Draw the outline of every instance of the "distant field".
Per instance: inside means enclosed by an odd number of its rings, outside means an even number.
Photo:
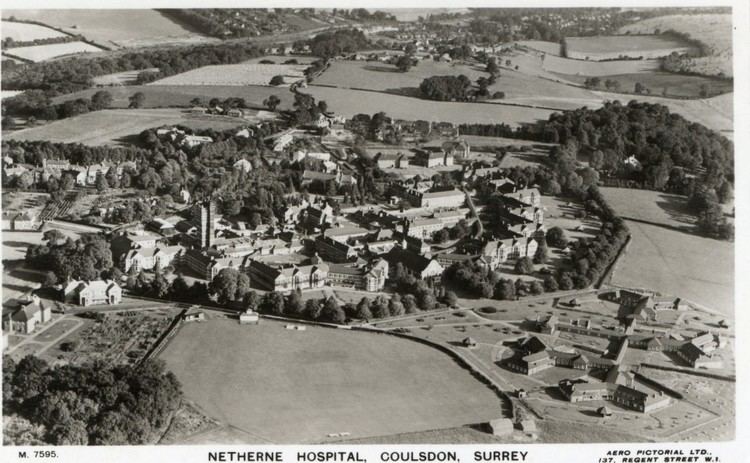
[[[97,76],[92,79],[95,85],[100,85],[104,86],[113,85],[127,85],[135,82],[138,76],[142,72],[157,72],[159,68],[149,68],[147,69],[143,69],[127,71],[116,73]]]
[[[234,64],[230,65],[216,65],[206,66],[162,79],[148,85],[197,85],[218,86],[268,85],[272,78],[278,75],[283,76],[284,82],[288,84],[303,78],[306,65],[260,64]]]
[[[678,97],[699,98],[701,94],[701,86],[706,85],[708,89],[708,96],[710,97],[733,91],[733,82],[728,80],[694,75],[686,75],[663,72],[649,72],[646,73],[606,75],[600,77],[602,81],[609,79],[619,82],[620,86],[620,91],[632,93],[637,82],[642,83],[654,95],[664,95],[664,91],[668,97]],[[568,75],[562,77],[583,85],[587,76],[574,76]]]
[[[240,119],[207,116],[193,117],[178,109],[149,109],[127,110],[112,109],[87,113],[82,115],[57,121],[44,125],[21,130],[3,135],[8,139],[21,140],[40,140],[53,142],[78,143],[95,146],[132,142],[131,137],[136,136],[146,129],[166,125],[179,124],[193,128],[213,128],[217,130],[227,129],[243,125]]]
[[[22,23],[11,21],[2,21],[2,40],[5,41],[8,37],[16,41],[29,41],[52,38],[65,37],[68,35],[50,28],[35,24]]]
[[[512,126],[535,122],[541,119],[547,120],[553,110],[477,103],[440,102],[382,93],[323,87],[311,86],[303,91],[314,96],[318,100],[326,101],[330,109],[336,113],[349,117],[359,113],[370,114],[381,111],[386,112],[390,117],[409,120],[442,121],[456,123],[493,123],[502,122]]]
[[[617,285],[648,288],[689,299],[729,315],[734,314],[734,245],[729,242],[702,237],[694,233],[692,219],[685,211],[685,197],[651,191],[614,188],[601,188],[602,192],[610,205],[623,217],[649,221],[656,225],[627,221],[632,234],[632,241],[625,256],[618,262],[612,282]]]
[[[244,98],[248,105],[260,107],[263,101],[271,95],[276,95],[281,99],[280,109],[290,109],[293,102],[293,94],[286,88],[279,88],[264,86],[216,86],[182,85],[171,86],[167,85],[145,85],[143,86],[120,86],[100,88],[93,88],[54,98],[53,103],[58,103],[79,98],[89,98],[98,91],[103,90],[110,92],[113,97],[112,108],[127,108],[129,104],[129,97],[137,92],[142,92],[146,96],[145,103],[145,108],[176,107],[190,107],[192,98],[200,98],[207,101],[214,97],[222,99],[232,97]]]
[[[212,40],[184,28],[180,25],[170,20],[154,10],[146,9],[111,9],[107,10],[83,9],[45,10],[3,10],[3,15],[7,17],[14,16],[19,19],[34,20],[62,29],[72,34],[80,34],[88,39],[108,47],[129,47],[161,44],[171,42],[187,42]]]
[[[544,41],[536,40],[523,40],[516,42],[518,45],[527,47],[531,49],[543,52],[546,54],[554,56],[560,56],[561,47],[559,43],[553,42]]]
[[[264,56],[256,57],[243,62],[241,64],[258,64],[259,62],[264,60],[273,61],[274,64],[282,64],[289,60],[295,60],[301,64],[309,64],[315,61],[321,59],[315,56],[305,55],[266,55]]]
[[[617,58],[621,56],[634,57],[655,58],[668,55],[674,51],[683,53],[695,50],[691,47],[680,41],[658,35],[617,35],[609,36],[566,37],[568,58],[597,60],[604,59]]]
[[[554,73],[571,75],[592,76],[605,76],[617,74],[648,73],[659,69],[659,60],[627,60],[605,61],[582,61],[547,55],[542,63],[543,69]]]
[[[323,441],[329,433],[349,432],[352,439],[460,426],[487,421],[502,415],[501,404],[496,395],[445,355],[426,346],[388,336],[312,327],[304,331],[286,331],[283,324],[264,320],[257,326],[240,326],[237,321],[213,320],[206,323],[185,325],[161,355],[182,383],[186,395],[210,415],[242,430],[256,439],[271,443],[313,443]]]
[[[43,61],[58,57],[67,55],[83,53],[100,52],[102,49],[81,41],[71,42],[23,47],[12,48],[6,51],[6,53],[28,60],[35,62]]]
[[[622,27],[617,33],[630,33],[635,34],[654,33],[657,29],[662,32],[670,29],[687,34],[692,38],[699,40],[712,49],[711,56],[694,59],[690,69],[694,71],[714,75],[722,72],[727,75],[733,75],[732,60],[732,14],[691,14],[689,15],[672,15],[650,18]]]

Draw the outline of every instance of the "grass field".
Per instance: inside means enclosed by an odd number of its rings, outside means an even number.
[[[659,69],[659,60],[629,60],[607,61],[582,61],[547,55],[541,64],[544,69],[550,72],[569,75],[594,76],[605,76],[619,74],[649,73]]]
[[[697,98],[701,97],[701,87],[706,84],[709,97],[734,91],[732,81],[716,78],[694,75],[685,75],[663,72],[643,72],[639,73],[606,75],[601,76],[602,82],[607,79],[614,80],[620,84],[620,91],[628,93],[634,93],[635,84],[639,82],[645,86],[651,94],[670,97],[678,97]],[[583,85],[587,77],[583,75],[577,76],[566,75],[560,76],[577,83]]]
[[[278,75],[283,76],[284,82],[288,84],[304,78],[305,65],[261,64],[226,64],[205,66],[159,80],[148,85],[176,85],[234,86],[257,85],[268,85],[272,78]]]
[[[65,37],[68,35],[50,28],[35,24],[22,23],[11,21],[2,21],[2,40],[4,41],[8,38],[10,38],[17,42],[22,41],[30,41],[51,38]]]
[[[329,433],[350,432],[352,439],[460,426],[502,416],[500,399],[445,355],[426,346],[388,336],[312,327],[304,331],[286,331],[281,323],[263,320],[260,326],[240,326],[235,320],[213,320],[206,323],[185,325],[161,355],[182,383],[186,395],[212,416],[268,443],[310,443],[323,441]]]
[[[620,56],[637,57],[641,56],[648,57],[666,56],[673,51],[683,53],[693,50],[690,46],[680,41],[662,36],[654,35],[633,35],[627,36],[616,35],[610,36],[566,37],[568,56],[577,58],[589,56],[593,59],[600,59],[601,57]]]
[[[631,24],[622,27],[618,32],[623,34],[628,32],[636,34],[653,33],[657,30],[665,31],[670,29],[687,34],[692,38],[696,38],[711,48],[711,56],[694,59],[691,65],[691,71],[713,75],[722,72],[726,75],[733,75],[732,58],[732,14],[692,14],[690,15],[669,15],[650,18]]]
[[[92,79],[94,84],[99,86],[120,85],[126,85],[134,83],[141,72],[157,72],[159,68],[149,68],[147,69],[143,69],[127,71],[116,73],[97,76]]]
[[[545,109],[476,103],[440,102],[374,92],[311,86],[303,91],[311,94],[318,100],[326,100],[329,108],[337,114],[349,117],[359,113],[372,114],[383,110],[391,117],[399,119],[414,120],[442,121],[456,123],[496,123],[500,121],[511,126],[516,126],[527,123],[533,123],[539,120],[546,120],[553,111]]]
[[[634,287],[651,288],[664,293],[686,298],[728,315],[734,315],[734,247],[732,243],[699,236],[694,233],[693,218],[685,212],[684,197],[649,191],[613,188],[601,188],[602,192],[612,208],[625,218],[645,220],[654,224],[641,223],[627,220],[633,238],[626,253],[618,263],[612,279],[613,284]]]
[[[75,54],[100,52],[102,49],[81,41],[71,42],[54,44],[40,45],[13,48],[5,52],[18,57],[35,62],[43,61],[62,56]]]
[[[531,49],[543,52],[546,54],[554,56],[560,56],[561,48],[559,43],[539,40],[522,40],[515,43],[521,46],[527,47]]]
[[[4,17],[14,16],[19,19],[34,20],[59,28],[73,34],[80,34],[88,39],[108,47],[129,47],[161,44],[172,41],[201,41],[212,40],[184,28],[180,25],[168,19],[155,10],[147,9],[100,9],[68,9],[62,10],[45,9],[41,10],[3,10]]]
[[[185,107],[190,107],[192,98],[200,98],[207,102],[214,97],[222,99],[233,97],[243,98],[249,106],[261,107],[263,101],[271,95],[276,95],[281,100],[280,109],[288,109],[292,107],[293,95],[287,88],[279,88],[264,86],[222,86],[178,85],[174,86],[162,85],[145,85],[139,86],[93,88],[54,98],[53,102],[57,104],[62,102],[79,98],[85,98],[90,99],[93,94],[101,90],[107,90],[113,97],[112,108],[127,108],[129,104],[129,97],[138,92],[142,92],[145,96],[144,108]]]
[[[82,115],[57,121],[44,125],[21,130],[5,135],[8,139],[33,141],[38,140],[69,143],[80,143],[93,146],[128,143],[133,141],[133,137],[138,135],[145,129],[168,125],[179,124],[193,128],[212,128],[217,130],[228,129],[243,125],[243,120],[233,118],[209,116],[192,116],[179,109],[144,109],[130,110],[112,109],[87,113]]]

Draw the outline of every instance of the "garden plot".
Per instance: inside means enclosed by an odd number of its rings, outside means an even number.
[[[39,62],[63,56],[75,54],[98,52],[102,51],[102,49],[81,41],[71,42],[54,44],[40,45],[13,48],[5,52],[11,55],[34,62]]]
[[[206,66],[162,79],[152,83],[149,85],[186,85],[223,86],[268,85],[273,77],[282,76],[286,85],[304,78],[305,65],[261,64],[233,64],[231,65],[216,65]]]
[[[36,24],[23,23],[12,21],[2,21],[2,40],[4,41],[9,38],[16,42],[29,41],[67,37],[68,35],[51,28]]]

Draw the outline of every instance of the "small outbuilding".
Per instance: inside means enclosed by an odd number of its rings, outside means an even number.
[[[247,309],[247,310],[239,315],[239,324],[259,324],[259,314],[251,309]]]
[[[203,311],[195,309],[190,309],[183,315],[183,320],[186,322],[201,322],[205,320],[205,314]]]
[[[477,341],[471,337],[466,337],[462,342],[465,348],[466,347],[472,349],[477,347]]]
[[[604,406],[601,407],[597,409],[597,413],[602,417],[607,417],[612,416],[612,412],[611,411],[608,407]]]
[[[512,434],[514,429],[512,420],[505,418],[492,420],[488,423],[488,427],[490,431],[493,435],[500,436],[504,436]]]
[[[537,432],[536,422],[534,420],[530,419],[524,419],[519,422],[519,426],[522,431],[529,433],[533,433]]]
[[[523,399],[527,398],[528,394],[526,390],[525,392],[525,389],[518,389],[517,391],[516,389],[516,394],[519,399]]]

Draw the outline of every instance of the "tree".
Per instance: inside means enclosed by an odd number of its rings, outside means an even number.
[[[498,75],[500,71],[497,61],[495,57],[491,57],[487,62],[486,71],[488,73],[491,75]]]
[[[528,275],[534,272],[534,268],[532,259],[527,256],[517,259],[514,268],[515,272],[524,275]]]
[[[645,85],[640,82],[636,82],[634,86],[634,92],[638,94],[645,93],[647,90],[645,86]]]
[[[371,303],[368,297],[363,297],[357,305],[356,314],[358,319],[366,321],[372,318],[372,315],[370,307]]]
[[[547,244],[546,239],[542,238],[539,242],[536,252],[532,261],[536,264],[544,264],[548,261],[549,257],[548,247]]]
[[[544,287],[542,283],[538,281],[532,281],[529,285],[528,287],[530,294],[535,295],[539,295],[543,293],[544,291]]]
[[[91,101],[92,109],[97,110],[108,108],[112,102],[112,95],[108,91],[102,90],[97,92],[91,97]]]
[[[136,92],[136,93],[129,97],[129,108],[141,108],[145,104],[145,100],[146,98],[144,93],[140,92]]]
[[[285,305],[286,309],[286,313],[291,316],[299,316],[303,315],[303,311],[304,307],[301,300],[301,293],[298,291],[292,291],[288,297]]]
[[[456,307],[458,303],[458,298],[455,292],[450,290],[446,292],[444,300],[447,305],[451,307]]]
[[[411,294],[406,294],[402,299],[402,303],[403,303],[406,314],[412,314],[418,311],[417,301],[415,296]]]
[[[44,287],[51,287],[57,284],[59,280],[58,279],[54,272],[50,271],[49,271],[45,273],[45,277],[44,281],[42,285]]]
[[[402,72],[408,72],[411,68],[413,64],[411,56],[405,55],[401,55],[397,60],[395,64],[398,70]]]
[[[235,296],[237,292],[239,273],[236,269],[230,268],[223,269],[214,277],[209,286],[209,290],[213,295],[214,293],[220,303],[225,304],[235,300]]]
[[[338,324],[343,324],[346,320],[346,316],[344,312],[340,307],[338,303],[334,297],[329,297],[326,301],[322,310],[322,318],[327,321]]]
[[[276,86],[284,84],[284,77],[281,75],[276,75],[271,78],[271,79],[269,83],[270,86]]]
[[[569,290],[573,289],[574,285],[572,280],[570,276],[566,271],[565,273],[561,274],[558,279],[558,285],[560,290]]]
[[[553,292],[558,290],[558,284],[556,279],[551,275],[546,275],[543,282],[544,288],[545,292]]]
[[[563,230],[559,227],[556,226],[549,229],[546,234],[546,241],[549,245],[554,246],[560,248],[564,248],[567,244],[567,239]]]
[[[305,304],[305,309],[304,311],[307,318],[311,320],[317,320],[320,318],[322,309],[319,302],[315,299],[308,299]]]
[[[391,316],[400,316],[404,314],[405,310],[404,306],[401,300],[401,296],[397,293],[392,296],[389,302],[388,310]]]
[[[512,280],[506,279],[502,279],[495,285],[495,291],[494,298],[501,300],[511,300],[515,299],[516,293],[515,286]]]

